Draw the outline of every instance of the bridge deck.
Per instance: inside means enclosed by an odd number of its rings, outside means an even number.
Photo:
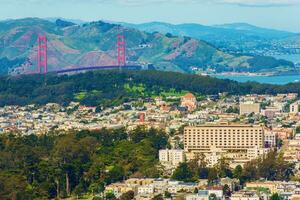
[[[58,70],[54,71],[54,72],[59,74],[64,73],[72,72],[87,71],[101,69],[129,69],[136,70],[140,70],[143,68],[140,66],[129,65],[127,66],[121,66],[123,67],[117,66],[98,66],[82,67],[74,68]]]

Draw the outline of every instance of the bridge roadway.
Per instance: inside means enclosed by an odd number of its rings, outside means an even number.
[[[64,69],[53,71],[51,72],[54,73],[61,74],[71,72],[72,72],[89,71],[101,69],[124,69],[137,70],[141,70],[142,68],[141,66],[135,65],[128,65],[124,66],[121,66],[123,67],[117,66],[98,66],[82,67],[74,68]]]

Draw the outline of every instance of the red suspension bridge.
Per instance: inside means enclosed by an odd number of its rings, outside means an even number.
[[[117,40],[116,44],[117,48],[117,65],[103,66],[81,66],[79,67],[62,69],[51,71],[48,70],[48,65],[47,42],[47,38],[48,37],[39,35],[38,39],[37,66],[37,70],[29,72],[28,74],[46,74],[50,72],[59,74],[66,73],[74,72],[87,71],[101,69],[123,69],[121,68],[140,70],[142,66],[134,65],[127,65],[126,60],[126,46],[125,39],[124,35],[117,35]]]

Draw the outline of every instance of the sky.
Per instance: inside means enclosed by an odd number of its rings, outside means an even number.
[[[284,30],[295,32],[300,32],[300,0],[0,0],[0,20],[33,17],[47,18],[50,17],[60,17],[70,19],[78,19],[86,21],[93,21],[102,20],[135,23],[141,23],[155,21],[167,22],[176,24],[183,23],[197,23],[207,25],[241,22],[248,23],[259,26]]]

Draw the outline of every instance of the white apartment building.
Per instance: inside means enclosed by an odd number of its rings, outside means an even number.
[[[142,195],[153,194],[155,191],[155,189],[153,185],[144,185],[146,186],[142,186],[138,187],[138,194]]]
[[[267,147],[275,147],[276,145],[276,137],[277,139],[276,133],[270,130],[265,130],[264,134],[264,138],[265,144]]]
[[[290,113],[294,114],[298,114],[299,112],[299,106],[300,102],[298,101],[290,105]]]
[[[171,165],[175,167],[179,165],[179,163],[181,163],[185,161],[185,157],[184,150],[177,149],[173,149],[169,150],[170,149],[166,149],[164,150],[159,150],[159,161],[163,164],[167,165]]]

